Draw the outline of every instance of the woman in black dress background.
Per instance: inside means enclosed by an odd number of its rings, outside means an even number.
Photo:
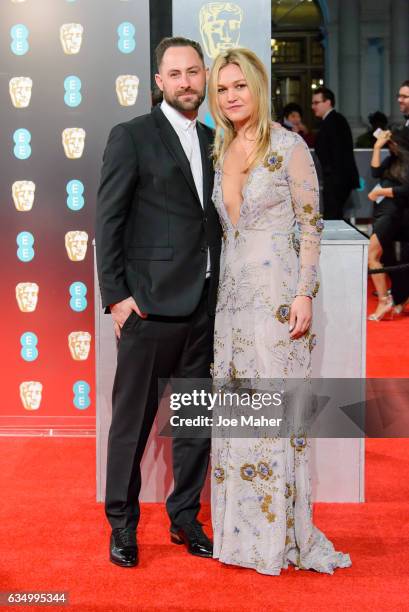
[[[374,203],[374,212],[373,233],[370,239],[369,252],[369,269],[378,269],[383,267],[382,259],[384,255],[392,246],[393,242],[400,239],[407,240],[408,236],[403,236],[405,211],[407,213],[409,201],[409,127],[398,130],[383,132],[375,143],[371,163],[372,175],[379,180],[379,185],[368,196]],[[378,305],[374,313],[369,316],[370,320],[379,321],[387,315],[393,315],[394,311],[393,299],[388,290],[387,274],[373,274],[372,278],[378,295]],[[381,150],[387,142],[391,154],[381,163]]]

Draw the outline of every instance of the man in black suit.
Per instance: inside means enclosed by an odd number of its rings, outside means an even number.
[[[353,140],[351,130],[344,116],[335,110],[335,97],[333,92],[325,87],[319,87],[314,92],[312,102],[312,108],[316,116],[323,120],[315,142],[315,151],[322,167],[323,183],[324,219],[343,219],[343,212],[344,206],[349,197],[351,190],[359,187],[359,175],[354,157],[353,146]]]
[[[205,96],[206,72],[201,46],[192,40],[176,37],[163,40],[156,49],[157,70],[156,81],[165,99],[148,114],[112,128],[105,152],[97,204],[96,237],[98,273],[103,305],[111,313],[118,342],[118,360],[112,400],[112,422],[109,433],[105,510],[112,529],[110,544],[110,561],[128,568],[138,563],[136,531],[140,513],[138,498],[141,486],[140,463],[159,403],[158,379],[176,378],[208,378],[212,359],[213,329],[222,230],[212,202],[213,171],[210,153],[213,137],[212,131],[197,121],[198,109]],[[174,489],[166,504],[171,523],[171,541],[180,544],[185,543],[190,553],[200,556],[212,557],[212,545],[197,519],[200,506],[200,495],[207,472],[210,443],[209,437],[179,438],[173,440]]]

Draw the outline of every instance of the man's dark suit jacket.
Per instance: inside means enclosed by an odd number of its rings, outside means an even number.
[[[359,173],[355,162],[353,150],[353,140],[351,130],[347,121],[343,115],[333,109],[322,122],[315,143],[315,151],[321,164],[324,181],[329,180],[335,189],[340,188],[344,191],[348,191],[359,187]]]
[[[218,280],[221,242],[221,229],[216,211],[211,200],[214,174],[209,154],[214,132],[197,121],[197,126],[203,165],[204,209],[201,205],[188,160],[177,135],[158,105],[148,114],[112,128],[105,151],[97,203],[96,238],[97,266],[103,305],[107,307],[132,295],[141,310],[149,314],[167,316],[188,316],[194,311],[200,300],[206,276],[207,252],[209,246],[212,270],[209,291],[209,314],[214,313]]]

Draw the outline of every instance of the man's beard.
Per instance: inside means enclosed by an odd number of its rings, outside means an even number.
[[[205,92],[205,88],[202,92],[198,92],[194,90],[183,91],[177,92],[172,96],[164,90],[163,92],[163,96],[167,103],[174,108],[180,112],[192,111],[196,111],[200,106],[205,98],[206,90]],[[192,100],[184,100],[179,97],[186,94],[192,94]]]

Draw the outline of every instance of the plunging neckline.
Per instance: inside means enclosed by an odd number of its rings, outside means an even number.
[[[225,157],[221,160],[220,169],[220,186],[221,198],[223,209],[228,220],[233,229],[237,229],[241,219],[242,215],[242,211],[246,196],[245,193],[247,189],[251,176],[255,168],[253,168],[248,172],[246,180],[243,185],[240,191],[242,198],[239,209],[239,214],[238,219],[236,224],[234,224],[228,212],[225,202],[223,190],[223,185],[224,165]]]

